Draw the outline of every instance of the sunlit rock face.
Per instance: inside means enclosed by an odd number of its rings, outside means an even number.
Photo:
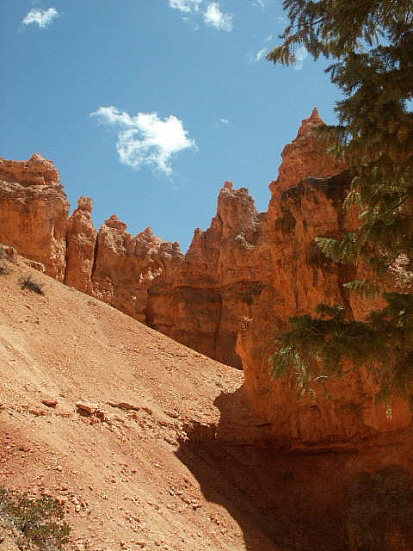
[[[0,242],[15,247],[20,254],[44,265],[47,274],[61,281],[64,277],[66,245],[65,239],[69,206],[66,196],[60,183],[59,175],[52,162],[45,159],[40,154],[34,154],[28,161],[11,161],[0,158]]]
[[[314,110],[309,119],[304,120],[295,140],[285,148],[278,179],[270,184],[272,195],[263,231],[270,264],[267,270],[271,278],[253,305],[249,321],[240,324],[237,346],[237,351],[242,360],[245,376],[245,390],[254,409],[268,422],[279,439],[287,445],[327,445],[355,441],[374,436],[379,432],[405,427],[411,423],[411,414],[406,402],[396,399],[391,416],[385,404],[374,402],[378,387],[366,372],[350,372],[342,378],[334,377],[313,382],[313,393],[303,393],[297,388],[295,375],[277,380],[271,379],[269,358],[274,351],[273,336],[286,330],[288,319],[293,316],[314,313],[318,304],[343,305],[354,319],[363,319],[370,310],[384,306],[381,299],[368,299],[346,292],[343,286],[344,282],[365,277],[367,272],[364,266],[340,265],[327,260],[313,241],[316,236],[340,237],[344,232],[354,230],[358,223],[357,212],[343,210],[342,203],[350,178],[344,166],[327,156],[323,145],[314,135],[314,128],[323,123]]]
[[[78,199],[78,205],[68,220],[67,235],[67,262],[64,281],[66,285],[72,286],[85,293],[92,294],[92,272],[94,264],[96,246],[97,232],[94,226],[92,218],[92,199],[83,196]]]
[[[69,218],[69,203],[60,182],[59,174],[53,163],[36,153],[28,161],[13,161],[0,159],[0,243],[15,248],[21,256],[26,257],[34,265],[44,266],[47,274],[83,292],[93,295],[141,321],[146,320],[147,291],[153,280],[162,272],[164,264],[171,259],[182,256],[176,243],[167,243],[155,236],[149,227],[133,238],[126,230],[126,225],[113,215],[96,231],[92,218],[92,202],[90,198],[80,196],[77,207]]]
[[[108,303],[120,310],[140,321],[146,321],[147,295],[153,280],[163,272],[165,263],[182,256],[176,243],[167,243],[155,236],[149,227],[134,237],[126,232],[126,224],[118,220],[117,216],[113,215],[100,227],[97,237],[94,265],[92,275],[92,292],[95,297]]]
[[[298,183],[305,178],[309,177],[318,178],[327,177],[342,171],[345,167],[333,157],[326,153],[326,147],[317,136],[317,128],[325,124],[319,115],[318,110],[314,108],[309,118],[303,120],[297,134],[296,138],[290,143],[285,146],[281,154],[282,162],[279,168],[278,178],[270,184],[270,188],[273,200],[279,197],[282,192]]]
[[[267,259],[257,257],[257,251],[263,240],[262,228],[265,215],[257,213],[254,203],[246,189],[233,189],[232,183],[226,182],[219,194],[216,216],[212,219],[210,228],[205,231],[196,230],[190,247],[185,257],[155,280],[149,291],[148,320],[150,325],[177,340],[215,359],[236,367],[241,367],[240,359],[235,350],[236,338],[240,320],[249,316],[252,304],[265,286],[269,264]]]
[[[68,204],[54,165],[36,154],[28,161],[0,161],[0,243],[15,247],[20,254],[45,265],[48,274],[107,303],[195,350],[245,372],[244,390],[252,407],[262,418],[283,445],[321,447],[352,444],[410,425],[411,414],[404,400],[395,401],[390,415],[384,404],[375,402],[376,383],[367,373],[350,371],[343,378],[333,377],[314,382],[312,393],[300,393],[294,376],[273,381],[268,360],[274,350],[274,336],[285,330],[291,316],[313,313],[318,304],[343,304],[353,319],[363,319],[371,309],[382,306],[382,302],[347,293],[341,284],[352,279],[362,279],[367,274],[366,267],[338,265],[326,259],[313,241],[319,235],[337,237],[358,226],[357,212],[342,210],[342,203],[350,178],[345,167],[327,154],[315,131],[323,122],[315,109],[309,118],[303,121],[296,138],[284,148],[278,179],[270,184],[271,197],[267,213],[258,213],[247,189],[235,189],[230,181],[219,192],[216,214],[207,230],[196,229],[188,252],[183,256],[177,243],[168,243],[155,236],[149,227],[134,237],[128,233],[126,224],[112,214],[96,231],[93,224],[91,198],[81,197],[72,215],[68,219]]]

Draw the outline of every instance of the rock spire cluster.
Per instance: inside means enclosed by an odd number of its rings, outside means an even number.
[[[220,191],[216,214],[207,230],[196,229],[188,252],[183,256],[177,243],[166,243],[154,235],[149,227],[134,237],[127,232],[127,226],[112,214],[97,231],[93,226],[91,198],[81,197],[72,215],[68,217],[69,205],[54,165],[36,153],[27,161],[0,161],[0,242],[15,247],[20,254],[44,265],[47,274],[107,303],[180,342],[226,364],[244,369],[246,393],[252,405],[281,440],[311,444],[346,442],[372,437],[378,432],[405,426],[412,421],[407,405],[401,403],[391,421],[386,416],[384,406],[374,402],[375,384],[365,373],[363,380],[353,374],[339,381],[332,380],[311,399],[299,395],[291,382],[270,379],[268,359],[273,350],[273,336],[286,328],[289,317],[313,312],[318,303],[345,303],[356,319],[362,319],[375,303],[345,294],[341,283],[364,273],[361,266],[343,267],[326,260],[314,243],[314,237],[321,235],[337,236],[357,226],[355,212],[342,213],[341,204],[348,181],[347,168],[328,155],[313,130],[323,123],[315,108],[310,117],[302,121],[296,138],[284,148],[278,178],[270,184],[271,197],[267,213],[258,213],[246,188],[236,189],[228,181]]]

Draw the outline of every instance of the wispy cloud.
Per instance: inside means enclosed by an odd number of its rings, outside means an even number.
[[[196,11],[198,11],[203,0],[169,0],[169,4],[171,8],[176,9],[184,13],[190,13]]]
[[[109,106],[101,107],[90,115],[97,117],[103,123],[116,126],[118,129],[117,142],[116,146],[120,162],[135,169],[139,169],[145,165],[159,170],[169,175],[172,171],[170,164],[173,155],[185,149],[196,148],[195,140],[189,138],[181,120],[172,115],[162,121],[156,112],[150,113],[142,113],[132,116],[125,112],[120,111],[115,107]]]
[[[169,6],[173,9],[180,11],[184,15],[183,20],[198,29],[197,21],[203,21],[207,25],[212,27],[218,30],[231,31],[233,27],[232,21],[233,15],[222,12],[219,2],[206,0],[168,0]]]
[[[213,123],[212,127],[216,129],[222,126],[224,126],[229,125],[230,121],[226,118],[225,119],[224,117],[217,120]]]
[[[233,15],[223,13],[218,2],[211,2],[207,7],[204,13],[204,20],[206,24],[215,28],[218,30],[231,31],[233,27],[232,21]]]
[[[304,62],[308,55],[308,52],[304,45],[300,45],[297,49],[294,54],[296,60],[294,64],[294,70],[300,70],[303,68]]]
[[[254,57],[254,61],[257,62],[264,58],[267,52],[267,50],[266,48],[262,48],[257,52],[256,53]]]
[[[37,24],[41,28],[45,28],[49,25],[59,16],[59,12],[52,6],[50,9],[44,10],[34,8],[28,12],[22,21],[23,25]]]
[[[267,6],[268,4],[268,0],[255,0],[253,3],[254,6],[259,6],[263,8]]]

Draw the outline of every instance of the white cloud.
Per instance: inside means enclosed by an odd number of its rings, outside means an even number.
[[[265,48],[263,48],[256,52],[254,61],[257,62],[264,58],[267,52],[267,49]]]
[[[172,156],[182,150],[196,147],[195,141],[188,137],[181,120],[172,115],[164,120],[160,120],[157,113],[139,113],[135,116],[130,116],[127,112],[122,112],[113,106],[101,107],[90,115],[98,117],[103,123],[118,126],[118,137],[116,146],[120,161],[124,164],[133,168],[138,169],[146,165],[156,168],[169,175],[172,171],[170,164]]]
[[[185,13],[189,13],[194,11],[198,11],[201,4],[203,0],[169,0],[169,4],[171,8],[176,9],[180,11]]]
[[[53,7],[46,10],[33,9],[28,12],[22,21],[23,25],[36,24],[41,28],[46,28],[53,20],[59,16],[58,11]]]
[[[213,123],[212,127],[216,129],[220,127],[228,125],[231,122],[226,118],[220,118]]]
[[[221,11],[220,6],[218,2],[211,2],[207,7],[204,13],[204,20],[206,24],[215,28],[219,30],[231,31],[233,27],[232,22],[233,15],[226,14]]]
[[[197,28],[196,19],[202,17],[205,24],[219,30],[231,31],[233,27],[232,23],[233,15],[222,12],[219,2],[206,0],[168,0],[169,6],[173,9],[180,11],[184,15],[183,20],[187,23],[193,25]]]
[[[267,6],[268,2],[268,0],[257,0],[252,4],[255,6],[259,6],[263,8]]]
[[[302,45],[297,48],[297,49],[294,54],[296,60],[294,64],[294,70],[301,70],[304,64],[304,62],[308,55],[308,50]]]

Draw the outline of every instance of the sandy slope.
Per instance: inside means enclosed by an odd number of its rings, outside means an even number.
[[[225,397],[234,395],[241,384],[241,373],[211,360],[170,340],[106,305],[48,278],[21,264],[13,267],[12,275],[0,275],[0,374],[1,432],[0,483],[10,488],[50,493],[67,502],[76,546],[94,549],[155,549],[194,550],[213,549],[238,550],[248,548],[245,540],[255,542],[255,549],[275,549],[261,532],[246,520],[249,534],[245,539],[244,530],[224,506],[206,499],[198,481],[185,464],[185,456],[192,453],[183,449],[186,441],[232,440],[234,436],[244,442],[260,436],[263,429],[252,426],[241,397],[237,397],[226,410]],[[30,274],[44,286],[44,297],[20,288],[18,281],[22,274]],[[81,416],[75,405],[80,399],[98,405],[99,415]],[[236,419],[229,429],[219,428],[215,435],[221,413],[214,401],[221,402],[227,418]],[[58,400],[55,408],[43,404],[42,400]],[[238,516],[246,514],[241,503]],[[113,405],[123,403],[125,409]]]
[[[242,396],[242,374],[178,344],[108,306],[59,283],[20,263],[11,265],[13,273],[0,276],[0,485],[34,494],[49,493],[67,503],[68,519],[73,526],[73,548],[86,551],[123,550],[228,551],[338,551],[358,548],[348,543],[378,534],[380,540],[397,542],[372,548],[392,551],[413,550],[413,479],[413,428],[391,433],[353,449],[282,453],[257,419],[252,418]],[[19,288],[21,274],[30,274],[44,286],[44,296]],[[93,415],[81,415],[76,405],[80,400],[97,406]],[[17,551],[7,536],[1,543],[2,529],[0,524],[0,551]],[[44,404],[43,400],[57,401],[55,408]],[[382,496],[382,488],[392,489]]]

